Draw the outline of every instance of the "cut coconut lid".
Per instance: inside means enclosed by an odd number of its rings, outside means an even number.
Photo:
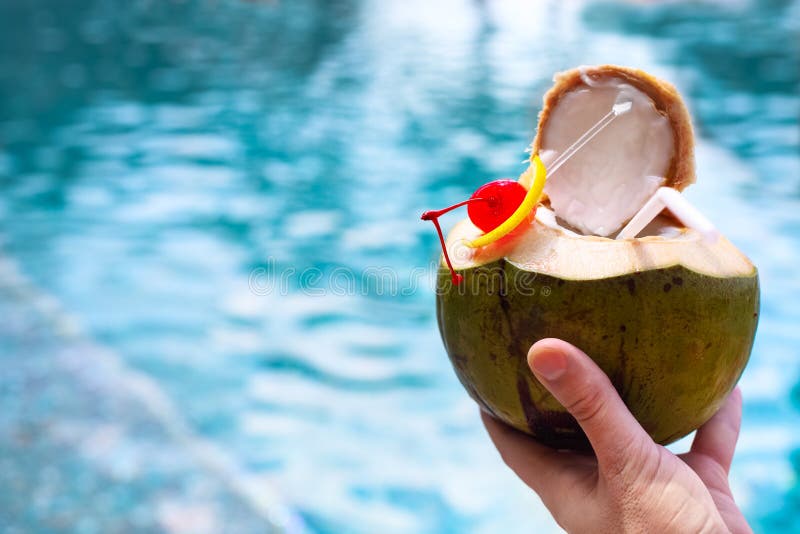
[[[654,196],[660,187],[673,187],[679,190],[694,181],[693,141],[688,114],[674,88],[640,71],[620,67],[604,66],[578,69],[557,76],[555,86],[548,92],[533,147],[534,153],[538,152],[548,171],[548,180],[544,190],[551,207],[559,219],[580,233],[605,237],[617,234]]]
[[[616,239],[630,239],[634,238],[652,223],[664,209],[668,209],[682,224],[697,231],[705,240],[712,243],[719,238],[719,233],[710,221],[681,195],[679,191],[669,187],[659,187],[633,216],[622,230],[617,234]],[[615,102],[609,111],[570,145],[560,153],[556,159],[548,166],[547,171],[549,178],[548,184],[553,184],[553,176],[583,148],[613,122],[631,111],[634,103],[629,99],[630,95],[625,91],[620,91]]]

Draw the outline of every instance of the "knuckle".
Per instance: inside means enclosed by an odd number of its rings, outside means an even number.
[[[602,389],[596,385],[590,384],[584,387],[582,391],[576,396],[575,400],[565,407],[581,425],[592,423],[602,416],[606,406],[606,401]]]

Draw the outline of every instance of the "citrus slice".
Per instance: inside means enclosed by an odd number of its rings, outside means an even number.
[[[541,198],[546,178],[546,170],[537,153],[531,159],[533,170],[533,178],[527,193],[522,202],[514,212],[502,223],[493,230],[482,235],[473,240],[466,243],[467,247],[474,248],[486,246],[500,239],[508,234],[523,222],[523,221],[536,207]],[[530,174],[527,171],[525,175]]]

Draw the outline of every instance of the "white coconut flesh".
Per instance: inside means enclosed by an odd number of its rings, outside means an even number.
[[[540,156],[546,167],[550,167],[561,153],[612,109],[615,103],[630,102],[632,106],[628,112],[618,116],[567,161],[558,171],[548,178],[544,190],[557,217],[572,228],[585,235],[608,236],[616,234],[636,213],[661,185],[665,185],[665,178],[675,152],[674,132],[667,117],[657,110],[650,97],[621,78],[606,77],[599,80],[586,80],[591,85],[582,85],[561,95],[541,131]]]
[[[678,226],[669,218],[660,215],[634,240],[616,240],[603,237],[581,235],[558,224],[554,212],[540,205],[534,220],[524,233],[505,246],[489,247],[479,251],[466,247],[465,243],[480,235],[481,231],[467,219],[458,223],[448,235],[447,248],[456,270],[473,268],[502,258],[523,269],[567,280],[593,280],[680,265],[699,274],[718,277],[754,276],[755,269],[750,260],[723,236],[711,244],[694,230]]]

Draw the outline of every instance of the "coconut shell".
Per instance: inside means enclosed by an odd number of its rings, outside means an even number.
[[[749,358],[758,320],[760,299],[758,273],[752,263],[725,238],[707,243],[691,228],[629,240],[575,234],[549,223],[543,207],[523,233],[466,256],[457,251],[481,231],[467,220],[457,225],[446,239],[456,271],[464,277],[461,285],[453,285],[450,273],[442,262],[437,278],[437,318],[444,345],[459,379],[467,391],[488,414],[556,449],[589,449],[589,444],[577,421],[533,376],[525,360],[530,345],[541,338],[560,337],[585,351],[605,372],[636,419],[657,443],[668,444],[704,424],[720,407],[739,378]],[[673,127],[675,152],[666,176],[666,184],[680,190],[695,181],[692,128],[688,112],[674,87],[639,70],[613,66],[600,66],[572,70],[556,75],[554,87],[546,94],[533,149],[536,154],[542,145],[543,127],[563,94],[604,77],[618,77],[649,96]]]
[[[621,79],[643,92],[652,100],[657,110],[668,118],[673,131],[675,152],[665,177],[665,185],[680,191],[696,181],[694,151],[694,135],[689,113],[679,93],[673,85],[638,69],[612,65],[582,67],[558,73],[554,77],[554,86],[544,95],[543,108],[539,116],[537,134],[532,145],[532,153],[538,153],[543,143],[544,128],[552,112],[563,95],[582,86],[589,86],[591,82],[609,78]]]
[[[709,243],[691,229],[672,237],[651,236],[634,240],[619,240],[570,234],[537,218],[511,249],[499,256],[467,259],[457,253],[459,245],[481,231],[465,220],[450,232],[447,243],[463,283],[454,286],[448,268],[441,263],[437,279],[437,317],[442,339],[455,371],[466,390],[490,415],[556,449],[589,449],[589,444],[576,420],[532,374],[526,359],[530,346],[539,339],[555,337],[568,341],[586,352],[608,376],[632,414],[656,442],[667,445],[702,425],[716,412],[733,389],[749,359],[758,320],[760,302],[758,273],[752,262],[724,237]]]
[[[759,310],[758,278],[755,270],[747,275],[728,277],[707,276],[679,265],[595,280],[572,280],[526,270],[502,258],[489,264],[459,271],[464,278],[461,286],[453,286],[446,267],[439,270],[437,292],[437,319],[444,344],[458,378],[472,398],[496,418],[556,449],[589,449],[589,444],[578,423],[532,374],[525,359],[531,345],[542,338],[558,337],[584,350],[608,376],[633,415],[656,442],[667,445],[702,425],[718,410],[735,385],[747,363],[753,342]]]

